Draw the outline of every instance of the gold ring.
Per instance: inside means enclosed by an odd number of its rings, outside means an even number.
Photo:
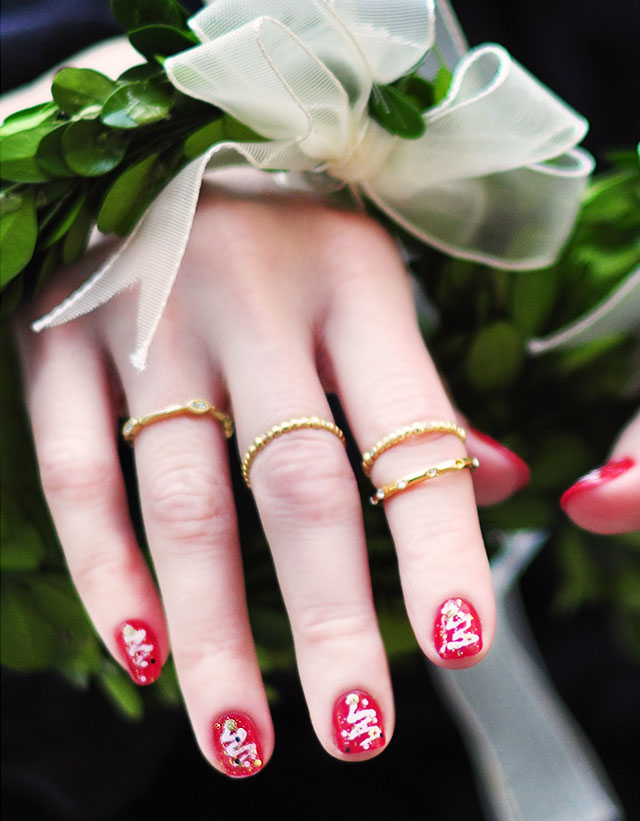
[[[233,436],[234,430],[233,421],[231,417],[204,399],[193,399],[183,404],[175,404],[138,418],[130,417],[123,426],[122,433],[125,440],[131,443],[143,427],[168,418],[185,415],[194,415],[198,416],[209,415],[222,424],[226,438]]]
[[[362,453],[362,467],[366,476],[370,476],[373,465],[377,458],[388,449],[412,436],[420,436],[432,433],[442,433],[455,435],[464,443],[466,439],[466,430],[453,422],[436,420],[438,421],[418,421],[393,431],[378,441],[369,451]]]
[[[446,473],[465,469],[474,470],[479,466],[479,460],[475,457],[464,457],[444,461],[412,474],[407,475],[390,484],[377,489],[375,493],[369,500],[372,505],[377,505],[397,494],[417,484],[430,480]]]
[[[289,432],[308,428],[328,431],[336,436],[342,443],[346,444],[344,433],[332,421],[324,420],[318,417],[302,417],[290,419],[272,427],[264,434],[255,438],[253,442],[245,453],[242,462],[242,475],[247,486],[251,488],[249,477],[250,468],[256,456],[269,442],[282,435]]]

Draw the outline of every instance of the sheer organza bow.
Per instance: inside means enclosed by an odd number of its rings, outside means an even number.
[[[131,362],[141,370],[181,262],[196,207],[202,178],[207,168],[247,162],[259,169],[320,173],[370,199],[397,223],[423,241],[450,254],[507,269],[529,269],[551,265],[571,229],[593,161],[589,154],[575,147],[587,130],[587,122],[548,90],[497,45],[485,45],[468,52],[457,62],[447,97],[424,114],[426,130],[420,139],[402,139],[387,132],[368,115],[368,102],[375,84],[387,84],[410,72],[437,43],[434,0],[397,0],[387,3],[358,0],[217,0],[188,21],[202,44],[168,59],[164,67],[171,82],[182,92],[223,109],[266,139],[258,142],[223,142],[189,164],[162,192],[117,254],[71,297],[34,325],[36,331],[85,314],[135,282],[141,282],[137,346]]]

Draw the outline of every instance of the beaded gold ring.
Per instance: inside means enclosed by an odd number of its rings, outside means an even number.
[[[413,436],[420,436],[435,433],[452,434],[458,437],[464,443],[466,439],[466,430],[462,427],[453,422],[436,420],[434,421],[418,421],[397,429],[393,431],[381,439],[369,450],[362,454],[362,467],[365,475],[370,476],[373,465],[377,458],[387,450]]]
[[[465,469],[474,470],[479,466],[479,460],[475,457],[464,457],[444,461],[414,473],[406,475],[392,483],[378,488],[375,493],[369,500],[372,505],[378,505],[399,493],[409,489],[417,484],[423,483],[446,473]]]
[[[287,420],[270,428],[266,433],[255,438],[245,453],[242,462],[242,475],[247,487],[251,488],[249,477],[249,473],[254,460],[259,452],[265,448],[274,439],[286,433],[307,428],[319,430],[325,430],[335,435],[345,446],[346,442],[344,434],[333,422],[316,417],[302,417]]]
[[[231,417],[211,404],[207,400],[196,398],[182,404],[176,404],[168,406],[158,411],[139,417],[130,417],[124,424],[122,428],[122,434],[125,440],[132,444],[136,436],[144,427],[166,419],[178,416],[191,415],[199,416],[208,415],[222,424],[224,432],[226,438],[230,438],[234,432],[234,425]]]

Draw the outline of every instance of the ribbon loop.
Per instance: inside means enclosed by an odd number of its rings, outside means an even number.
[[[437,24],[434,0],[395,0],[391,3],[358,0],[216,0],[188,21],[202,44],[165,60],[168,79],[183,93],[221,107],[268,140],[219,144],[185,168],[167,189],[176,203],[189,202],[186,212],[178,214],[163,194],[155,201],[121,251],[91,282],[35,325],[38,330],[92,310],[124,286],[142,279],[135,367],[144,368],[147,352],[180,264],[189,231],[205,166],[228,164],[230,156],[264,170],[326,173],[359,189],[387,215],[418,238],[452,255],[509,269],[541,267],[552,263],[573,225],[593,159],[574,147],[586,133],[587,123],[520,66],[498,45],[485,45],[466,54],[456,68],[447,98],[424,114],[426,131],[418,140],[394,138],[368,116],[368,102],[374,83],[391,83],[412,69],[433,43],[438,30],[448,55],[463,39],[452,30],[450,10],[442,0],[446,20]],[[134,242],[136,258],[144,259],[144,278],[130,269]],[[173,252],[163,251],[168,236]]]

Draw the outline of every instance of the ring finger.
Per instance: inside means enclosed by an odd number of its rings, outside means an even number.
[[[467,470],[451,472],[408,488],[383,503],[396,546],[406,606],[416,637],[426,655],[438,665],[460,667],[475,663],[488,651],[493,636],[495,613],[490,573],[479,525],[471,478]],[[327,351],[350,425],[364,452],[389,434],[415,422],[433,420],[456,421],[456,416],[421,339],[405,270],[389,244],[380,249],[364,283],[361,278],[346,279],[340,293],[340,305],[358,305],[357,317],[342,310],[329,311],[325,330]],[[373,465],[371,477],[378,488],[415,473],[468,455],[462,442],[453,435],[435,434],[412,436],[380,455]],[[381,342],[374,355],[361,343],[363,314]],[[358,294],[344,291],[355,286]]]

